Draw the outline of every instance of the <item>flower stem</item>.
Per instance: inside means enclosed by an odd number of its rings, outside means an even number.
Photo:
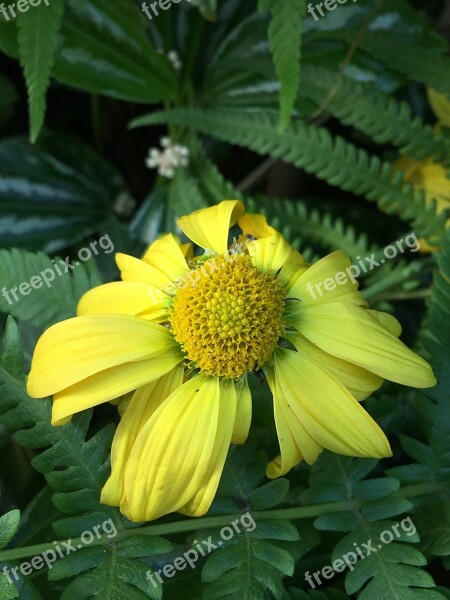
[[[123,539],[135,535],[161,536],[170,534],[194,531],[209,528],[228,526],[233,520],[242,518],[242,513],[237,514],[198,518],[194,520],[190,519],[163,524],[150,525],[138,528],[120,530],[116,539]],[[355,510],[357,506],[354,501],[346,500],[342,501],[315,505],[293,507],[263,511],[252,511],[252,516],[255,521],[274,520],[295,520],[311,518],[330,513]],[[20,548],[0,551],[0,562],[12,561],[33,556],[39,555],[48,550],[54,550],[55,543],[46,543]],[[426,482],[420,484],[408,486],[399,490],[394,496],[408,498],[439,492],[443,487],[438,483]],[[105,534],[92,541],[89,546],[107,545],[110,538]],[[71,540],[73,547],[85,546],[81,538],[76,538]],[[63,545],[64,540],[56,543]]]

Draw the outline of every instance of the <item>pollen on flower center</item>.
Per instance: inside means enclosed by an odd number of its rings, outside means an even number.
[[[170,314],[170,321],[173,333],[189,359],[200,370],[211,375],[227,378],[235,378],[264,364],[269,358],[284,330],[282,318],[285,295],[283,287],[277,279],[259,271],[252,264],[248,255],[236,255],[210,258],[200,267],[191,272],[176,293]]]

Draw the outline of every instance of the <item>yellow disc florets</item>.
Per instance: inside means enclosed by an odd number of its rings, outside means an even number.
[[[282,286],[277,279],[257,270],[247,255],[231,255],[224,257],[213,257],[191,272],[181,285],[175,296],[170,315],[170,323],[175,337],[194,366],[207,374],[227,378],[238,378],[243,374],[261,366],[268,360],[284,330],[282,318],[285,294]]]

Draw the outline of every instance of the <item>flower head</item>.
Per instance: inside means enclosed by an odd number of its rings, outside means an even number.
[[[384,378],[409,386],[430,387],[436,383],[430,366],[398,340],[400,325],[392,316],[371,310],[350,278],[328,293],[313,297],[307,290],[350,266],[350,261],[340,250],[310,266],[261,215],[244,214],[242,202],[229,200],[179,219],[179,227],[201,251],[195,254],[193,244],[180,244],[170,233],[154,242],[141,260],[119,253],[116,258],[123,280],[93,288],[80,301],[77,317],[55,325],[43,334],[37,345],[28,382],[28,393],[34,397],[54,396],[52,424],[63,425],[73,414],[134,391],[115,434],[111,456],[113,470],[102,492],[102,502],[117,506],[132,521],[152,520],[175,510],[195,517],[205,514],[213,501],[230,443],[244,444],[250,427],[252,407],[247,377],[252,370],[262,370],[273,394],[275,418],[281,454],[268,465],[267,476],[279,477],[303,460],[313,464],[324,448],[346,455],[380,457],[391,455],[388,439],[359,403],[380,386]],[[229,246],[229,229],[238,223],[242,234]]]

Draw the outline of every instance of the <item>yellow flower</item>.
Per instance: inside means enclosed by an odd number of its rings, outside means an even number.
[[[450,207],[450,180],[447,176],[447,171],[441,164],[435,163],[431,158],[419,161],[413,159],[409,157],[401,157],[394,165],[394,170],[403,172],[405,181],[412,183],[418,189],[423,189],[425,193],[425,201],[428,205],[434,198],[436,201],[436,214],[440,214]],[[431,245],[424,239],[419,240],[421,252],[432,252],[440,249],[435,245]],[[449,226],[450,220],[445,223]]]
[[[128,396],[112,447],[112,473],[102,492],[102,502],[117,506],[132,521],[152,520],[175,510],[191,516],[202,516],[212,504],[230,443],[243,444],[250,428],[252,406],[247,374],[255,369],[262,369],[272,390],[281,455],[268,465],[268,477],[281,476],[303,459],[312,464],[324,448],[346,455],[380,457],[392,455],[386,436],[358,403],[381,385],[383,377],[409,386],[430,387],[436,383],[429,365],[399,341],[400,326],[392,316],[370,310],[351,279],[315,299],[308,290],[351,265],[344,253],[336,252],[310,266],[261,215],[244,214],[242,202],[229,200],[179,219],[179,227],[204,253],[194,258],[192,245],[180,245],[170,233],[153,243],[141,260],[121,254],[116,257],[123,281],[100,286],[88,292],[80,301],[77,317],[52,326],[38,341],[28,382],[28,393],[34,397],[54,396],[52,424],[64,424],[75,413],[134,391],[130,402]],[[229,228],[238,222],[243,234],[228,248]]]
[[[450,101],[446,95],[440,93],[428,87],[427,91],[428,99],[435,115],[436,115],[439,124],[445,127],[450,127]]]

